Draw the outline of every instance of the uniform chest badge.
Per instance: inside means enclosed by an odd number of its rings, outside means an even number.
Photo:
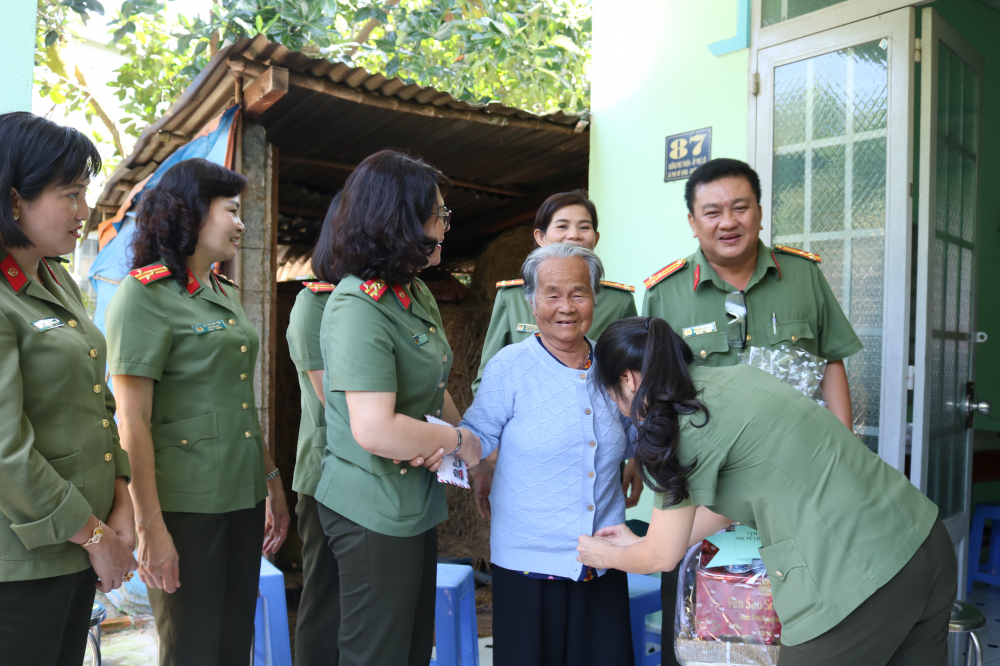
[[[417,346],[421,346],[425,344],[429,341],[428,335],[424,333],[420,333],[420,334],[413,336],[413,341]]]
[[[227,328],[226,324],[221,320],[217,320],[210,322],[192,326],[195,333],[199,335]]]
[[[682,337],[687,338],[703,334],[718,332],[717,331],[717,327],[715,322],[709,322],[709,323],[698,325],[691,327],[686,327],[682,329]]]
[[[516,330],[518,332],[534,333],[539,332],[538,326],[534,324],[518,323]]]
[[[31,322],[31,326],[40,332],[43,332],[52,329],[64,326],[63,322],[56,318],[46,318]]]

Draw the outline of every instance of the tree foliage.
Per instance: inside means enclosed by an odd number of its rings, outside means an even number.
[[[165,0],[126,0],[109,21],[109,40],[128,58],[112,85],[124,117],[115,120],[125,133],[134,137],[158,118],[201,70],[221,44],[261,34],[294,50],[438,89],[470,103],[499,102],[537,112],[585,113],[589,102],[588,69],[590,56],[592,0],[213,0],[210,16],[168,20]],[[84,108],[92,98],[69,78],[59,74],[59,46],[72,36],[68,29],[73,20],[88,21],[105,12],[98,0],[40,0],[36,60],[40,91],[55,103]]]

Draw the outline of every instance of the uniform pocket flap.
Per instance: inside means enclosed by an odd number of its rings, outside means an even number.
[[[823,597],[794,539],[789,539],[758,550],[767,570],[775,609],[783,627],[789,627],[820,609],[823,604]]]
[[[704,358],[713,353],[727,353],[730,347],[728,342],[726,329],[721,331],[696,335],[686,338],[685,341],[691,348],[696,360],[699,358]]]
[[[218,438],[218,433],[216,413],[190,419],[154,426],[150,429],[155,449],[173,446],[184,447],[189,447],[202,440]]]
[[[47,461],[52,468],[64,479],[70,482],[78,488],[84,488],[84,479],[81,461],[81,454],[79,451],[63,457],[52,459]]]
[[[770,577],[781,579],[786,577],[788,573],[797,568],[806,567],[805,561],[797,547],[794,539],[789,539],[758,550]]]
[[[795,321],[781,322],[772,325],[767,328],[768,340],[771,345],[777,345],[783,342],[788,342],[794,345],[798,345],[800,339],[814,339],[814,333],[809,322],[805,320],[799,320]]]

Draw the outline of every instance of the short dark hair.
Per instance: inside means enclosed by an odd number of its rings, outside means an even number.
[[[313,274],[322,281],[333,283],[337,283],[333,271],[333,258],[332,251],[333,229],[337,210],[338,210],[342,192],[338,192],[331,201],[320,232],[314,247],[311,262]]]
[[[594,230],[597,231],[598,225],[598,217],[596,207],[588,197],[585,190],[580,189],[554,194],[547,198],[540,207],[536,214],[534,228],[545,233],[556,212],[564,207],[574,205],[580,205],[586,208],[592,219]]]
[[[395,150],[384,150],[366,157],[347,179],[334,220],[331,248],[334,281],[339,281],[350,273],[364,280],[381,279],[389,283],[408,283],[425,264],[438,242],[424,233],[423,224],[435,211],[438,190],[446,197],[451,183],[441,172],[419,159]]]
[[[693,213],[696,189],[700,185],[708,184],[727,177],[742,177],[747,179],[756,197],[758,206],[761,201],[761,189],[759,176],[750,165],[742,161],[730,158],[717,158],[706,163],[695,170],[688,179],[685,189],[685,199],[689,212]]]
[[[220,197],[233,197],[243,193],[247,183],[247,177],[202,158],[193,158],[179,162],[168,169],[154,188],[143,193],[136,215],[136,231],[131,243],[132,259],[131,268],[136,269],[163,259],[177,282],[183,286],[187,284],[186,258],[194,253],[200,230],[207,218],[212,201]]]
[[[36,200],[48,186],[64,187],[84,176],[92,177],[101,171],[102,160],[94,143],[78,130],[60,125],[28,112],[14,112],[0,115],[0,249],[18,249],[32,246],[31,242],[19,227],[13,216],[11,189],[15,189],[22,198],[28,201]]]

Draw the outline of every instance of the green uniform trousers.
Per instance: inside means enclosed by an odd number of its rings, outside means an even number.
[[[76,573],[32,580],[0,582],[0,666],[80,666],[84,659],[97,578],[93,568],[89,568]]]
[[[254,508],[216,514],[163,512],[163,518],[178,553],[180,585],[176,592],[169,594],[160,589],[149,588],[148,594],[159,639],[159,666],[246,666],[251,655],[264,528],[265,502],[261,501]]]
[[[842,666],[846,664],[862,664],[866,666],[947,666],[948,625],[957,590],[957,572],[955,556],[947,529],[938,520],[926,540],[900,572],[836,626],[818,637],[795,646],[782,646],[777,666]]]
[[[436,527],[412,537],[391,537],[372,531],[319,504],[319,515],[329,544],[339,564],[341,619],[339,638],[339,666],[426,666],[431,658],[434,634],[436,582],[437,536]]]
[[[295,630],[295,666],[339,666],[338,638],[341,612],[339,571],[337,559],[328,545],[318,513],[319,503],[311,496],[299,492],[296,510],[299,534],[302,540],[303,588],[297,614]]]

